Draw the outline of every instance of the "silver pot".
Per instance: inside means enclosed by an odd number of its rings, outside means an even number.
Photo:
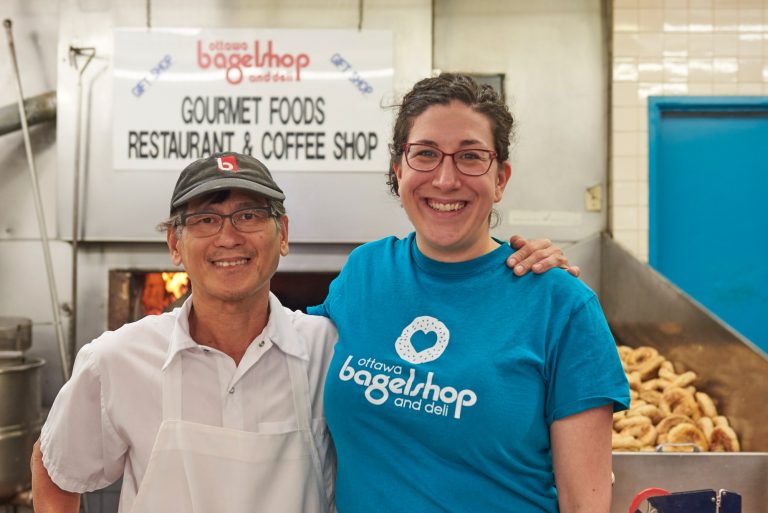
[[[41,423],[29,428],[9,431],[0,431],[0,504],[7,501],[19,493],[29,488],[31,484],[30,458],[33,446],[40,435]]]
[[[41,405],[42,394],[39,368],[44,365],[45,361],[39,358],[17,358],[10,360],[0,359],[0,431],[20,429],[40,422],[42,412]]]
[[[31,478],[29,463],[33,445],[39,436],[42,423],[40,369],[45,363],[41,358],[15,358],[13,359],[0,359],[0,503],[7,500],[30,486]]]

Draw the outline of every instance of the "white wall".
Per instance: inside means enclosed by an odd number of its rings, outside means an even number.
[[[607,89],[607,52],[602,24],[601,2],[597,0],[551,0],[531,2],[517,1],[477,0],[470,2],[453,0],[437,2],[435,68],[447,70],[506,74],[506,95],[516,121],[515,136],[511,151],[512,178],[500,207],[503,223],[495,233],[503,235],[518,231],[533,237],[547,237],[563,241],[579,240],[605,228],[605,212],[586,212],[584,199],[585,189],[599,183],[606,185]],[[535,223],[525,222],[525,218],[534,219]]]

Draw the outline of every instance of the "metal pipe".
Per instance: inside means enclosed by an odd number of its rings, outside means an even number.
[[[68,361],[73,364],[76,349],[77,333],[78,276],[78,265],[80,222],[80,181],[81,169],[82,95],[82,78],[85,70],[95,55],[95,49],[91,47],[85,48],[78,48],[70,46],[70,61],[77,70],[77,57],[83,55],[87,57],[84,65],[78,71],[75,140],[74,178],[73,190],[72,239],[71,253],[72,262],[71,301],[69,339],[69,344],[67,349]]]
[[[436,0],[431,0],[430,27],[430,36],[431,40],[430,57],[430,73],[434,72],[435,68],[436,38],[435,30],[436,4]]]
[[[56,119],[56,91],[50,91],[24,100],[24,109],[27,115],[27,120],[28,126],[31,126]],[[0,136],[21,129],[21,122],[19,116],[19,109],[17,104],[11,104],[0,108]]]
[[[18,101],[19,115],[21,121],[27,159],[34,196],[36,212],[43,250],[53,314],[55,330],[58,342],[64,380],[68,380],[70,376],[70,367],[67,359],[66,346],[59,309],[58,299],[47,231],[42,203],[34,161],[24,105],[22,88],[12,31],[12,23],[10,19],[4,19],[4,26],[6,31],[11,59],[16,79],[16,85]]]
[[[81,232],[83,228],[83,220],[88,218],[87,208],[89,204],[88,197],[89,189],[86,185],[90,172],[91,161],[86,157],[82,165],[81,174],[82,180],[84,184],[81,189],[81,197],[80,206]],[[101,66],[88,77],[88,87],[83,99],[83,109],[88,113],[93,112],[94,98],[94,89],[93,84],[109,69],[105,66]],[[82,155],[87,156],[91,154],[90,147],[93,139],[88,135],[92,133],[91,126],[93,121],[92,116],[86,115],[83,120],[83,133],[86,134],[82,147]]]

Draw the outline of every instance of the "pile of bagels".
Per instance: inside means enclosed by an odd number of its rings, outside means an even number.
[[[694,385],[698,376],[692,371],[676,374],[674,365],[654,348],[646,346],[634,348],[622,345],[617,347],[630,387],[631,406],[629,410],[613,413],[612,447],[614,451],[655,451],[659,445],[663,451],[694,451],[696,446],[701,451],[719,451],[736,452],[740,450],[738,438],[726,417],[718,414],[717,408],[709,395],[696,389]]]

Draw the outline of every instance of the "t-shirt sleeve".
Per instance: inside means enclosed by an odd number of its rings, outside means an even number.
[[[307,314],[314,315],[328,317],[330,318],[330,314],[328,306],[328,297],[326,297],[325,301],[319,305],[311,306],[307,308]]]
[[[327,296],[322,304],[315,306],[307,307],[307,314],[314,315],[324,316],[333,320],[335,311],[334,306],[342,295],[343,283],[345,282],[347,274],[349,273],[350,261],[348,261],[342,269],[340,273],[331,283],[329,287],[329,291]],[[351,255],[349,260],[352,260]]]
[[[629,408],[629,389],[627,380],[620,362],[616,345],[596,297],[593,296],[584,303],[573,310],[564,325],[560,335],[550,349],[548,355],[546,412],[548,423],[590,409],[611,404],[615,412]]]
[[[66,491],[81,493],[105,487],[117,480],[123,473],[127,444],[117,433],[109,417],[105,397],[105,386],[99,371],[96,357],[90,345],[85,345],[78,354],[71,378],[62,388],[56,398],[41,432],[40,439],[44,465],[54,483]]]

